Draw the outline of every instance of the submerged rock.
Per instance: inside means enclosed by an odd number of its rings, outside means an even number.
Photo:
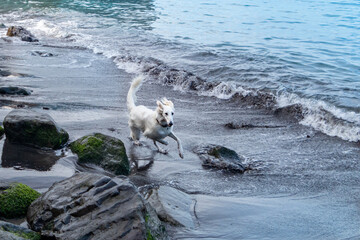
[[[0,216],[7,218],[12,218],[25,216],[28,208],[31,203],[41,195],[41,194],[24,184],[18,183],[12,185],[8,188],[6,190],[0,191]]]
[[[238,172],[243,173],[246,169],[241,163],[245,159],[239,156],[235,151],[219,145],[211,145],[207,145],[199,146],[193,149],[193,152],[196,153],[203,162],[202,166],[213,168],[222,169],[234,172]]]
[[[9,240],[38,240],[42,239],[40,233],[35,232],[31,230],[14,224],[2,221],[0,221],[0,239]]]
[[[0,87],[0,94],[9,95],[24,95],[26,96],[31,94],[31,92],[23,88],[15,87],[11,87],[11,86],[9,87]]]
[[[32,42],[38,42],[39,40],[32,35],[29,31],[24,28],[20,26],[12,26],[10,27],[9,27],[7,32],[7,36],[12,37],[16,36],[17,37],[21,37],[19,38],[23,41]]]
[[[21,144],[39,148],[47,148],[58,149],[62,147],[68,140],[69,136],[67,132],[63,129],[57,126],[54,120],[47,114],[40,113],[30,110],[20,109],[11,111],[5,118],[4,121],[4,126],[6,137],[10,142],[15,143],[19,143]]]
[[[83,137],[70,144],[71,151],[78,155],[78,161],[81,163],[90,163],[95,164],[100,166],[104,169],[113,173],[116,175],[129,175],[130,171],[130,166],[125,147],[123,142],[116,138],[99,133],[95,133]]]
[[[190,213],[193,200],[187,194],[176,189],[168,186],[159,186],[161,187],[152,189],[146,194],[146,198],[150,204],[155,210],[158,216],[162,221],[167,222],[173,225],[178,226],[182,226],[188,228],[194,228],[194,222]]]
[[[109,240],[122,239],[167,239],[167,235],[164,227],[149,204],[142,198],[137,189],[126,177],[119,178],[119,177],[112,178],[102,175],[87,173],[79,173],[70,178],[54,184],[53,186],[29,207],[27,218],[29,224],[32,230],[41,231],[43,238],[60,239],[105,239]]]
[[[53,54],[48,52],[40,51],[34,51],[31,53],[33,56],[48,57],[52,57],[55,55]]]

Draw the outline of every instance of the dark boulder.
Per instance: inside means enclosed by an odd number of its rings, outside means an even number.
[[[78,155],[78,163],[86,163],[95,164],[101,167],[106,170],[111,172],[116,175],[129,175],[130,171],[130,166],[125,147],[123,142],[116,138],[99,133],[95,133],[83,137],[70,144],[71,151]]]
[[[31,92],[23,88],[15,87],[9,86],[11,87],[0,87],[0,94],[7,95],[24,95],[26,96],[31,94]]]
[[[166,231],[152,208],[143,198],[139,193],[136,187],[125,177],[118,177],[112,178],[102,175],[87,173],[79,173],[70,178],[64,180],[55,184],[29,207],[27,218],[29,224],[32,230],[40,232],[45,239],[105,239],[110,240],[125,239],[167,239]]]
[[[32,42],[38,42],[39,40],[32,35],[29,31],[24,28],[20,26],[12,26],[10,27],[9,27],[7,32],[7,36],[12,37],[21,37],[19,38],[23,41]]]
[[[237,154],[235,151],[219,145],[213,145],[205,145],[199,146],[193,149],[193,152],[196,153],[203,162],[202,165],[205,167],[221,169],[226,170],[233,172],[238,172],[242,173],[247,169],[241,164],[245,159]]]
[[[31,146],[30,147],[60,149],[68,140],[69,136],[67,132],[63,129],[57,126],[54,120],[47,114],[39,113],[34,111],[22,109],[14,110],[7,115],[4,120],[4,126],[6,138],[11,142]]]

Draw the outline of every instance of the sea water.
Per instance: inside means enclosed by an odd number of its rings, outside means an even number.
[[[197,94],[213,96],[220,98],[231,99],[237,96],[256,96],[260,93],[269,95],[273,101],[270,105],[266,103],[263,107],[274,109],[293,105],[300,106],[302,117],[299,121],[331,136],[335,136],[350,141],[360,141],[360,19],[359,15],[360,3],[354,0],[335,1],[293,0],[287,1],[247,0],[243,1],[229,0],[218,1],[208,0],[201,1],[127,0],[0,0],[0,22],[7,26],[20,25],[28,29],[45,44],[83,47],[113,59],[117,66],[135,74],[143,74],[156,81],[172,85],[180,91],[193,91]],[[5,28],[1,33],[2,38],[7,33]]]

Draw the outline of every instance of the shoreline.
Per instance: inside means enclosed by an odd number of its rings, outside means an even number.
[[[173,234],[173,238],[239,238],[264,237],[302,239],[302,235],[314,238],[322,233],[339,238],[359,236],[360,232],[354,228],[360,223],[360,216],[351,213],[357,209],[356,203],[360,190],[356,187],[360,181],[358,157],[360,153],[358,143],[347,142],[324,134],[285,118],[275,116],[266,110],[240,107],[232,101],[177,91],[170,87],[146,81],[138,93],[138,103],[155,109],[155,101],[165,96],[175,103],[175,132],[183,142],[185,154],[184,161],[178,157],[176,143],[171,140],[168,147],[171,152],[167,155],[157,154],[151,141],[141,138],[144,147],[135,147],[128,139],[127,113],[125,101],[130,81],[134,76],[116,68],[112,60],[88,50],[76,49],[63,49],[25,43],[0,43],[0,48],[5,56],[11,59],[1,63],[5,68],[22,75],[13,77],[3,77],[4,83],[24,87],[33,91],[30,96],[17,96],[5,97],[5,101],[20,103],[24,106],[51,115],[59,125],[68,131],[71,141],[90,133],[99,132],[119,138],[124,142],[131,161],[137,161],[141,167],[153,161],[149,168],[135,172],[130,178],[139,188],[149,184],[172,186],[191,194],[197,200],[196,211],[199,221],[197,227],[191,230],[176,230]],[[199,158],[192,151],[193,147],[202,143],[219,143],[234,150],[246,159],[245,164],[252,166],[253,170],[240,175],[202,168]],[[0,182],[12,181],[18,179],[36,189],[44,190],[54,182],[67,177],[75,171],[74,156],[66,150],[65,155],[54,165],[59,169],[53,169],[49,172],[42,172],[1,168]],[[224,126],[232,122],[240,124],[250,124],[261,127],[230,129]],[[45,58],[31,55],[34,50],[49,52],[55,56]],[[11,109],[8,103],[0,108],[0,116],[2,120]],[[338,215],[340,219],[331,219],[331,215]],[[260,126],[282,126],[268,128]],[[0,147],[3,149],[3,138]]]

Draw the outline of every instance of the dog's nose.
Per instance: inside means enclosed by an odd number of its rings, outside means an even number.
[[[169,125],[170,127],[173,126],[173,122],[170,122]]]

